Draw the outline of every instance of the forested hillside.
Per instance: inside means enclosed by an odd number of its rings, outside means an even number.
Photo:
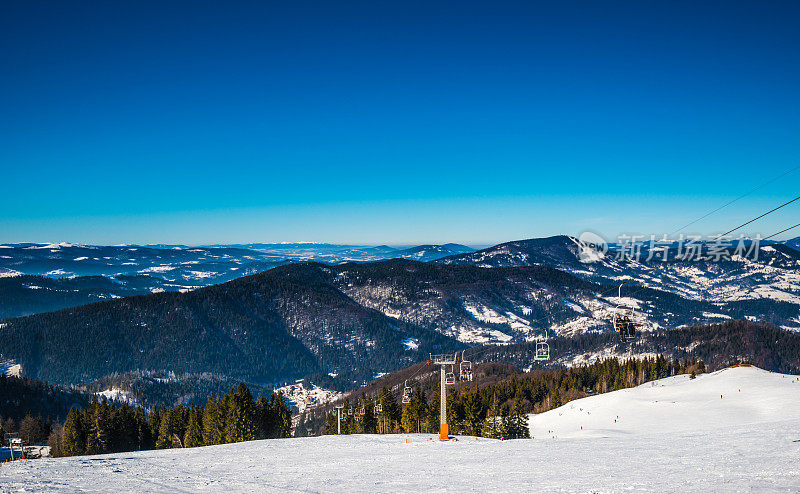
[[[186,293],[164,293],[133,297],[5,321],[0,327],[0,354],[21,363],[24,376],[56,383],[86,384],[113,373],[166,370],[178,374],[209,373],[234,379],[264,383],[276,383],[323,371],[341,374],[343,379],[362,381],[371,379],[374,373],[403,367],[421,359],[435,348],[459,348],[457,343],[435,332],[396,320],[358,304],[332,285],[328,268],[317,264],[297,264]],[[403,342],[414,341],[413,349]]]
[[[459,382],[448,389],[447,419],[451,433],[508,439],[527,437],[528,430],[525,415],[550,410],[578,398],[639,385],[646,382],[678,374],[705,372],[704,362],[692,359],[681,361],[669,360],[659,355],[653,358],[635,359],[607,359],[575,368],[555,370],[541,369],[526,373],[498,364],[482,364],[475,370],[475,380],[471,382]],[[299,431],[337,433],[337,418],[334,406],[343,405],[342,434],[367,433],[437,432],[439,427],[439,379],[435,367],[418,364],[415,368],[404,370],[353,393],[350,397],[312,411],[303,417]],[[410,404],[401,405],[398,400],[405,384],[414,388]]]

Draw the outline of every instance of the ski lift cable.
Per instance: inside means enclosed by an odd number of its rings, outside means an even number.
[[[762,239],[762,240],[766,240],[772,238],[785,232],[791,230],[795,228],[800,227],[800,223],[797,224],[785,229],[771,235]]]
[[[779,206],[748,221],[724,233],[719,235],[712,240],[712,242],[717,240],[722,237],[758,220],[798,200],[800,200],[800,196],[784,203]]]
[[[800,164],[783,173],[765,182],[746,193],[741,195],[717,208],[696,219],[671,233],[670,235],[674,235],[674,234],[684,230],[690,226],[721,210],[730,205],[766,186],[791,173],[800,168]]]

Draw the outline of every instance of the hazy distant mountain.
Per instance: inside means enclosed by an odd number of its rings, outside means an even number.
[[[262,272],[287,263],[314,261],[336,264],[343,262],[365,262],[393,258],[412,258],[426,261],[473,250],[468,247],[455,244],[421,246],[408,249],[398,249],[387,246],[360,246],[305,243],[257,244],[199,247],[176,245],[147,245],[92,246],[67,244],[42,244],[25,243],[0,245],[0,318],[18,316],[61,309],[107,299],[165,291],[185,291],[228,281],[244,276]],[[42,276],[46,281],[12,280],[17,275]]]

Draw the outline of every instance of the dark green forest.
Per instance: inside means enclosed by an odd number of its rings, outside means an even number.
[[[157,408],[148,412],[139,407],[94,400],[84,409],[71,408],[62,427],[57,425],[50,434],[48,441],[53,456],[71,456],[181,447],[193,447],[274,438],[290,437],[292,428],[291,411],[281,395],[272,394],[269,399],[259,396],[255,401],[247,386],[241,383],[223,396],[211,396],[204,406],[195,405]]]

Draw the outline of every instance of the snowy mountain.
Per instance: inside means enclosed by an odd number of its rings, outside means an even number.
[[[183,492],[187,491],[264,492],[308,491],[313,492],[528,492],[532,489],[549,492],[614,492],[633,489],[648,492],[727,492],[750,491],[790,492],[800,490],[800,472],[797,460],[797,423],[800,418],[800,381],[796,376],[767,373],[753,367],[728,369],[693,380],[681,375],[634,388],[573,401],[563,407],[529,418],[534,439],[505,441],[460,436],[457,441],[439,442],[431,435],[358,435],[266,440],[197,448],[164,450],[10,463],[0,470],[0,483],[6,491],[84,492],[88,491]]]
[[[110,374],[143,371],[168,371],[180,376],[206,373],[256,383],[280,383],[315,374],[340,373],[340,381],[352,385],[372,378],[375,373],[404,367],[421,359],[436,348],[453,349],[461,347],[458,343],[434,331],[396,320],[358,304],[336,288],[332,282],[332,269],[321,264],[290,264],[259,274],[185,293],[161,293],[115,300],[5,321],[0,327],[0,355],[19,360],[24,376],[59,384],[87,384]],[[406,343],[410,339],[417,342],[413,350]]]
[[[670,293],[686,300],[708,304],[712,306],[703,316],[705,321],[715,318],[723,319],[736,313],[740,317],[750,316],[760,318],[766,316],[776,323],[791,329],[800,330],[800,251],[780,243],[760,246],[756,255],[739,256],[733,247],[724,249],[725,256],[720,259],[710,258],[699,260],[689,255],[686,259],[678,257],[678,247],[668,246],[666,263],[656,252],[649,261],[650,253],[646,245],[641,247],[641,256],[638,260],[620,255],[621,247],[614,246],[601,258],[589,262],[581,257],[582,251],[577,239],[565,236],[510,242],[471,253],[439,259],[436,263],[451,265],[473,265],[483,267],[548,266],[567,272],[587,281],[610,285],[628,282],[622,293],[628,297],[627,306],[638,308],[649,303],[645,295],[649,289]],[[668,327],[676,325],[673,321],[660,321],[647,317],[654,324]]]
[[[395,258],[404,258],[427,261],[459,253],[472,252],[471,248],[459,244],[428,245],[403,249],[384,246],[360,246],[306,243],[226,245],[204,247],[191,247],[179,245],[148,245],[94,246],[88,245],[23,243],[0,245],[0,318],[27,315],[128,296],[169,291],[187,291],[266,271],[274,267],[290,263],[314,261],[335,264],[346,262],[367,262]],[[18,279],[26,274],[30,278]]]
[[[650,382],[636,387],[576,400],[554,410],[529,416],[529,426],[534,437],[578,438],[617,437],[652,433],[669,434],[747,426],[754,423],[771,423],[800,419],[800,380],[798,376],[767,372],[754,366],[740,366],[698,375],[695,380],[684,374]]]

